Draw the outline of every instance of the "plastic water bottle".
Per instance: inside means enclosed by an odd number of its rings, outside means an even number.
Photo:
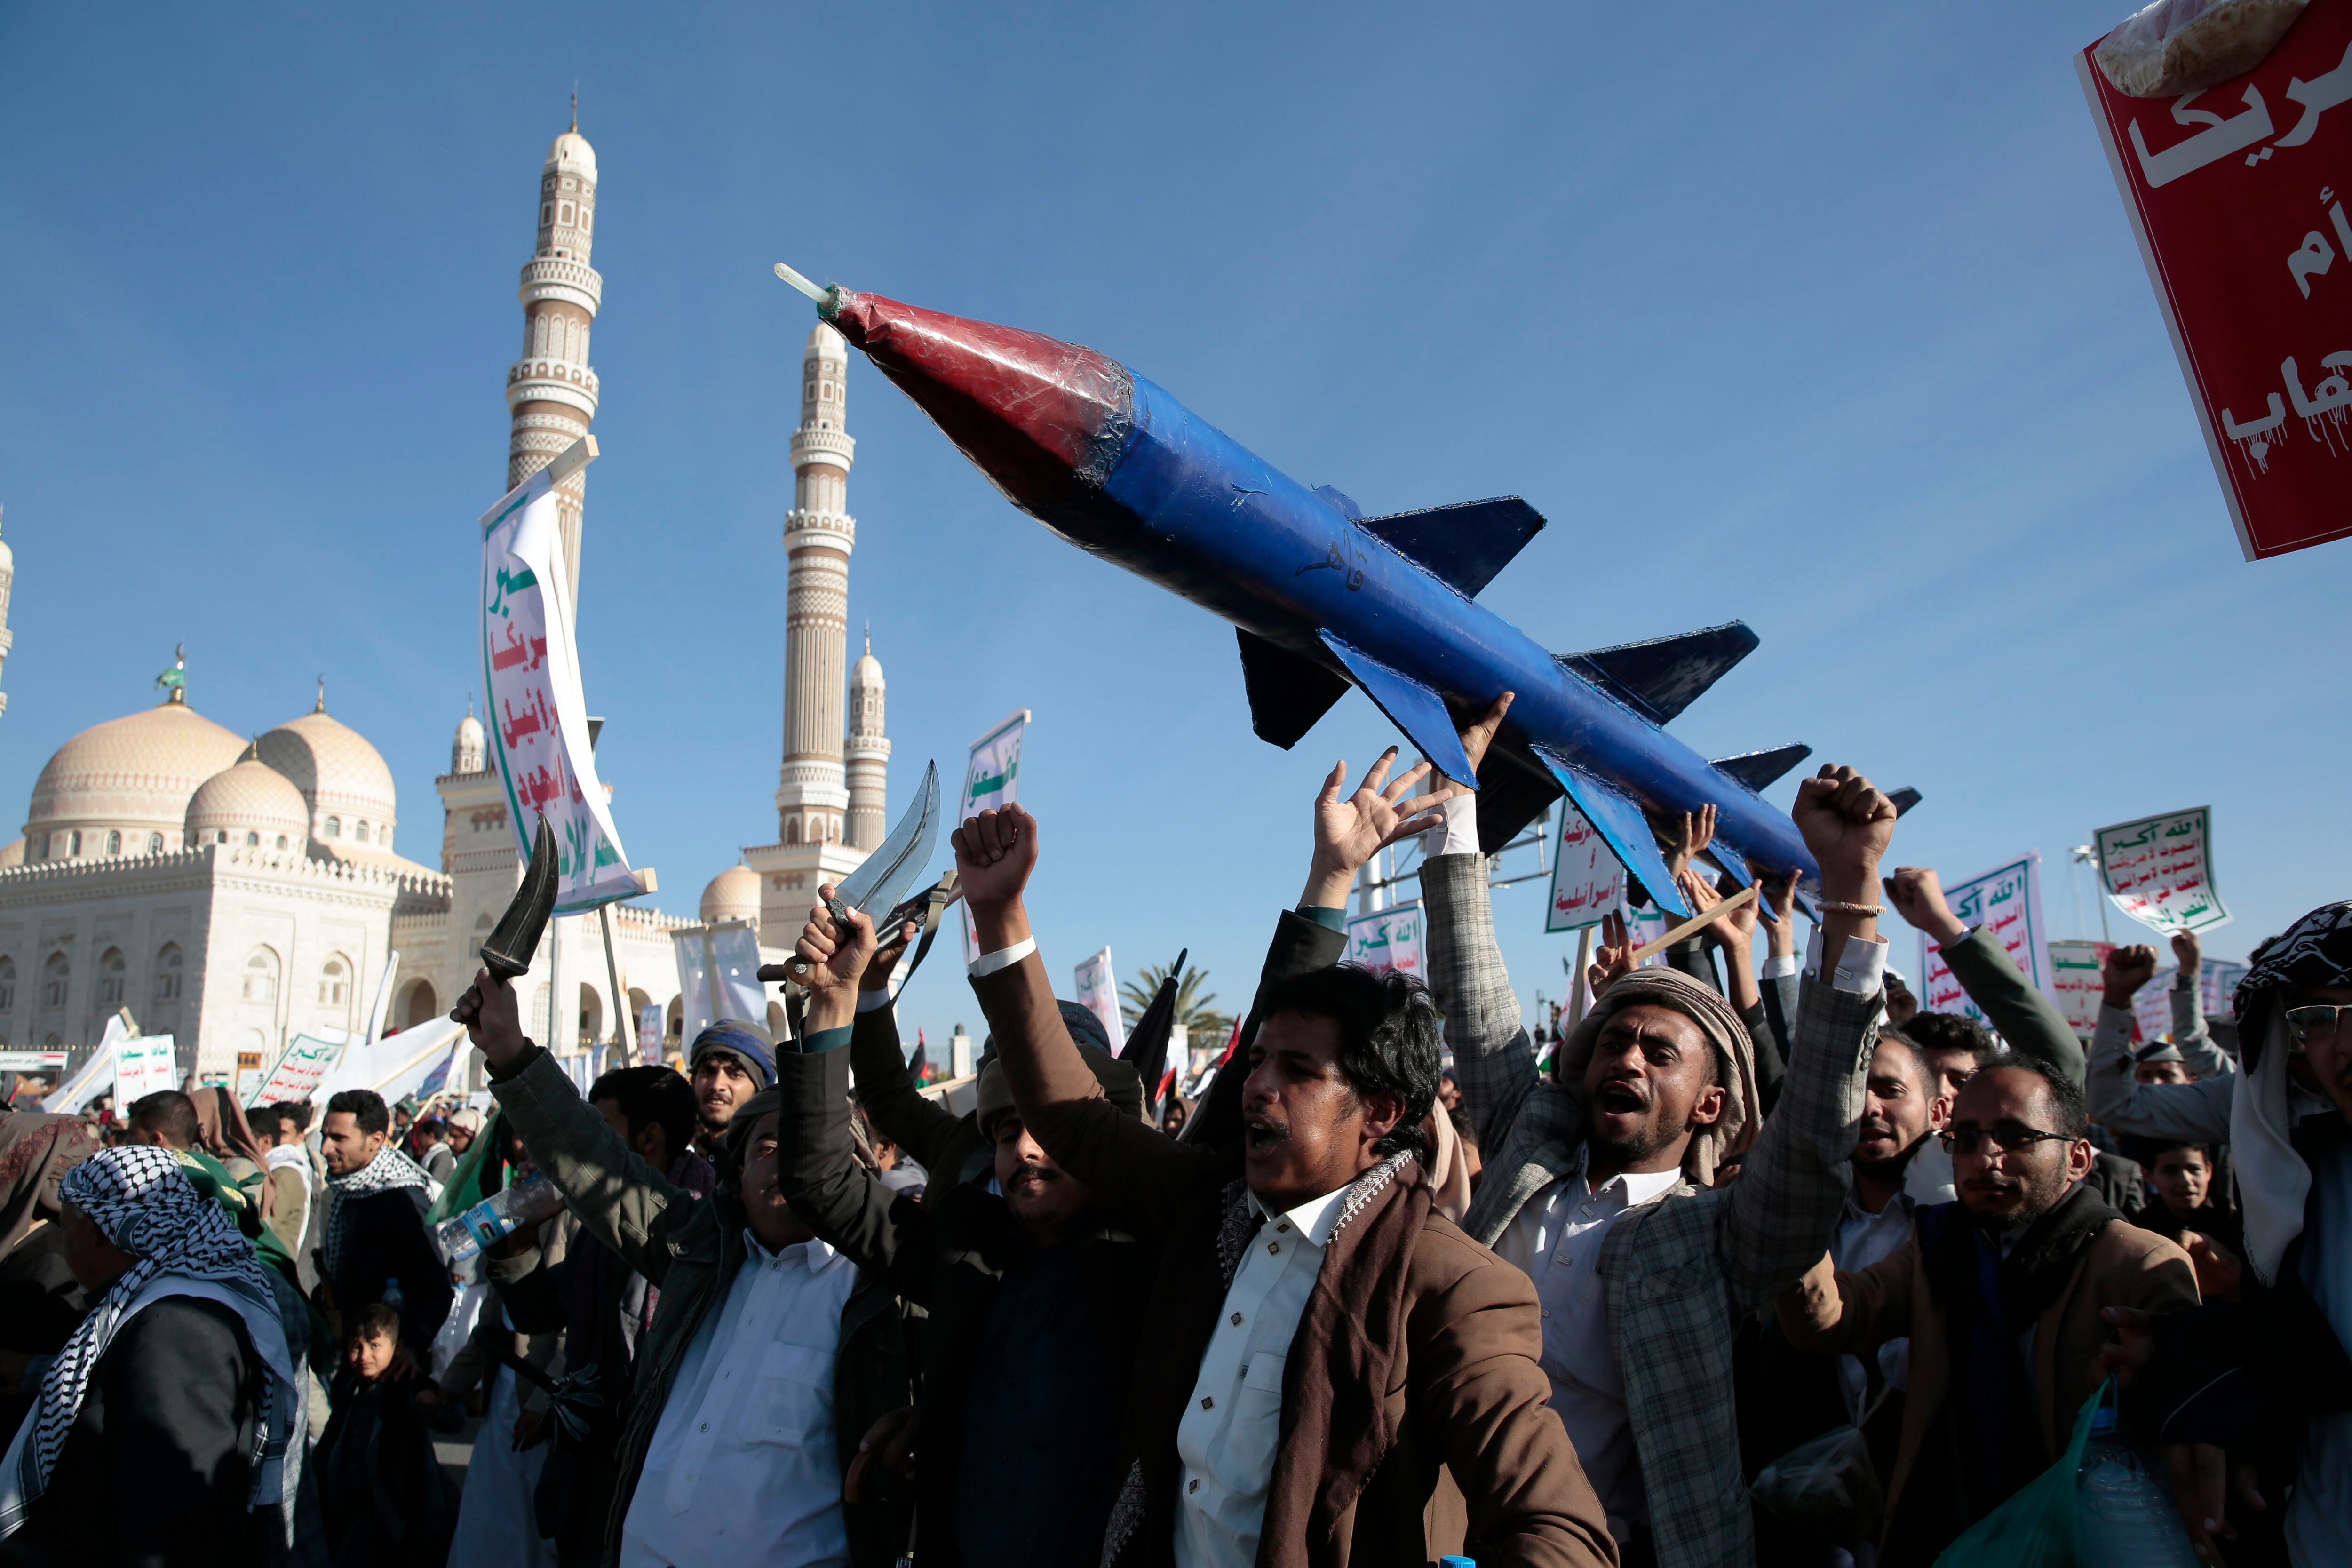
[[[535,1173],[466,1210],[437,1226],[436,1238],[446,1259],[454,1265],[497,1243],[517,1230],[541,1223],[561,1210],[565,1200],[543,1173]]]
[[[2094,1414],[2092,1430],[2077,1475],[2077,1502],[2086,1563],[2094,1568],[2200,1568],[2200,1561],[2182,1524],[2168,1487],[2148,1467],[2141,1455],[2117,1433],[2114,1406],[2105,1405]]]

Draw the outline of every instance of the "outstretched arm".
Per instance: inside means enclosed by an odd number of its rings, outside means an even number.
[[[483,970],[452,1011],[485,1056],[492,1094],[522,1137],[535,1163],[565,1197],[574,1215],[656,1287],[663,1283],[669,1259],[667,1239],[677,1216],[684,1213],[687,1197],[628,1148],[625,1139],[589,1104],[553,1058],[522,1034],[513,988]]]
[[[2091,1118],[2113,1132],[2185,1142],[2227,1142],[2235,1086],[2232,1074],[2200,1079],[2192,1084],[2139,1084],[2135,1078],[2132,998],[2153,974],[2156,961],[2153,947],[2137,944],[2113,949],[2102,963],[2103,997],[2086,1072],[2085,1097]]]
[[[1232,1159],[1167,1138],[1108,1101],[1067,1031],[1037,952],[1022,897],[1039,852],[1036,820],[1016,804],[970,817],[952,836],[956,862],[982,955],[971,965],[973,989],[996,1042],[997,1058],[1024,1126],[1061,1168],[1155,1228],[1171,1226],[1201,1186],[1214,1181]]]
[[[2229,1076],[2237,1070],[2235,1061],[2219,1047],[2208,1028],[2201,1006],[2200,984],[2202,963],[2201,943],[2195,931],[2173,932],[2169,942],[2179,967],[2170,997],[2174,1044],[2179,1049],[2188,1070],[2200,1079]]]
[[[2000,943],[1983,926],[1970,928],[1955,917],[1945,900],[1937,872],[1927,868],[1898,867],[1884,885],[1889,900],[1908,923],[1923,931],[1937,946],[1958,984],[2012,1049],[2042,1062],[2079,1084],[2084,1080],[2084,1057],[2081,1043],[2062,1012],[2027,979]]]
[[[1792,813],[1821,870],[1823,904],[1822,973],[1803,980],[1791,1059],[1778,1102],[1727,1197],[1719,1244],[1732,1301],[1742,1310],[1758,1306],[1801,1279],[1831,1247],[1851,1182],[1850,1158],[1861,1116],[1864,1079],[1883,1005],[1884,943],[1874,916],[1877,869],[1896,818],[1888,797],[1851,768],[1826,766],[1801,784]]]

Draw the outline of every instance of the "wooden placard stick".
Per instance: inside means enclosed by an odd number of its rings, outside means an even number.
[[[1745,889],[1634,952],[1628,963],[1637,965],[1718,920],[1754,901],[1758,895],[1758,884],[1752,883]]]

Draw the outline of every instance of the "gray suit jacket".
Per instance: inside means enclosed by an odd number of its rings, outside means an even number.
[[[1605,1244],[1600,1269],[1660,1568],[1714,1568],[1753,1562],[1754,1544],[1733,1405],[1732,1338],[1737,1321],[1795,1283],[1828,1251],[1846,1199],[1866,1073],[1884,997],[1853,995],[1809,978],[1801,987],[1788,1080],[1736,1183],[1705,1191],[1685,1181],[1619,1221]],[[1468,854],[1433,858],[1423,868],[1431,985],[1444,1011],[1458,1084],[1480,1140],[1485,1170],[1463,1229],[1491,1247],[1531,1197],[1571,1171],[1585,1131],[1580,1095],[1571,1087],[1538,1079],[1534,1052],[1493,936],[1483,858]]]

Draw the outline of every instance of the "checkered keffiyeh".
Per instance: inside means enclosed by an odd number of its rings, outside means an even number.
[[[16,1460],[0,1479],[0,1539],[15,1531],[45,1488],[85,1400],[95,1370],[140,1298],[160,1279],[181,1278],[211,1283],[233,1297],[263,1357],[269,1384],[253,1454],[253,1506],[281,1501],[282,1462],[299,1406],[279,1363],[287,1361],[276,1301],[252,1247],[219,1205],[197,1194],[171,1152],[158,1147],[129,1146],[101,1150],[65,1175],[61,1201],[88,1216],[106,1237],[135,1260],[88,1313],[42,1379],[39,1398],[12,1451]]]
[[[326,1229],[326,1267],[329,1279],[339,1279],[347,1217],[343,1200],[394,1189],[413,1187],[431,1191],[434,1184],[428,1172],[387,1142],[366,1166],[343,1177],[330,1177],[328,1184],[333,1200]]]

